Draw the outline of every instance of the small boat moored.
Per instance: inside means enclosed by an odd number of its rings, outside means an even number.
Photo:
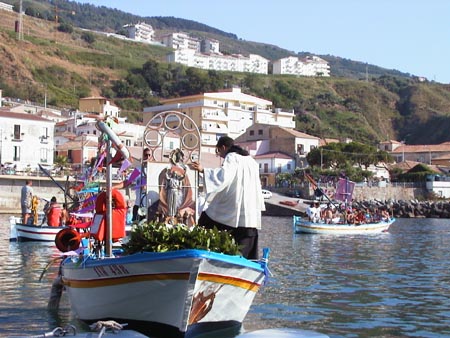
[[[387,232],[391,224],[395,223],[395,218],[375,223],[357,224],[343,224],[335,223],[327,224],[323,222],[312,222],[300,216],[293,216],[293,227],[295,233],[324,234],[343,234],[347,235],[360,234],[371,234],[378,233]]]
[[[58,232],[63,229],[65,229],[68,227],[54,227],[46,225],[23,224],[20,217],[14,216],[10,216],[9,220],[10,222],[10,241],[32,241],[53,242]]]

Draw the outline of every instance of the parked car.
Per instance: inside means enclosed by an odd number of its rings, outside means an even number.
[[[264,199],[268,199],[272,197],[272,193],[269,191],[264,189],[263,188],[262,193]]]
[[[285,193],[286,196],[296,198],[302,198],[302,192],[299,190],[290,190]]]

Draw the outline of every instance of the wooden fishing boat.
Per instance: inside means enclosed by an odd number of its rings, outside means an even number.
[[[239,327],[244,319],[257,292],[265,279],[265,263],[253,262],[239,256],[232,256],[200,250],[181,250],[163,253],[144,252],[133,255],[99,259],[87,257],[80,260],[69,258],[62,263],[62,280],[69,297],[72,308],[79,319],[89,322],[107,318],[120,322],[132,323],[136,327],[144,327],[151,332],[163,330],[170,337],[220,329],[227,327]]]
[[[374,223],[356,224],[343,224],[335,223],[327,224],[323,222],[312,222],[307,219],[300,216],[293,216],[293,227],[295,233],[324,234],[344,235],[365,234],[371,234],[378,233],[387,232],[391,224],[395,223],[395,218]]]
[[[214,252],[195,248],[163,252],[148,252],[144,250],[131,254],[125,254],[120,250],[112,250],[111,234],[122,232],[121,227],[125,225],[123,217],[113,217],[119,211],[107,203],[115,198],[110,184],[111,164],[110,148],[121,149],[122,154],[126,155],[126,150],[109,127],[100,121],[100,131],[107,135],[106,160],[107,185],[106,194],[113,196],[105,199],[105,212],[95,214],[91,230],[96,249],[91,248],[92,238],[84,242],[78,238],[65,238],[64,242],[76,253],[66,252],[67,258],[62,261],[59,277],[69,297],[71,306],[79,319],[88,322],[108,319],[128,323],[131,328],[137,328],[153,334],[160,331],[166,337],[189,336],[199,333],[232,328],[239,330],[256,294],[268,275],[267,263],[269,250],[265,248],[262,261],[251,261],[241,256]],[[158,212],[165,214],[160,223],[163,227],[178,229],[185,227],[191,232],[186,224],[177,224],[180,215],[186,215],[185,220],[196,218],[198,207],[198,195],[188,191],[182,196],[189,201],[173,198],[170,191],[161,191],[161,187],[167,187],[160,180],[170,178],[171,171],[164,159],[170,158],[177,169],[188,167],[177,157],[181,152],[172,152],[165,157],[164,138],[168,133],[172,144],[175,137],[184,154],[189,154],[189,161],[200,156],[200,133],[193,120],[177,111],[157,114],[147,125],[144,137],[152,154],[147,166],[147,172],[154,176],[146,176],[146,191],[156,197],[171,197],[160,201]],[[198,192],[198,177],[191,177],[190,182],[196,182],[191,186],[184,185],[178,190],[180,194],[186,188]],[[74,242],[81,242],[81,247],[73,247]],[[189,182],[186,178],[182,175],[183,182]],[[174,209],[173,201],[179,202]]]
[[[50,242],[54,242],[55,238],[59,231],[67,227],[54,227],[46,225],[23,224],[21,218],[14,216],[10,216],[9,220],[10,222],[10,241],[35,241]]]
[[[304,174],[312,185],[317,196],[325,197],[329,203],[325,204],[315,201],[316,208],[306,210],[309,217],[293,216],[293,228],[295,233],[351,235],[358,234],[370,234],[387,232],[391,224],[395,222],[395,218],[389,216],[389,214],[383,215],[375,215],[376,217],[367,216],[365,212],[360,211],[358,215],[361,219],[351,218],[347,216],[354,213],[350,207],[355,183],[345,178],[340,178],[337,183],[335,195],[333,200],[322,191],[316,181],[310,175]],[[326,222],[321,216],[321,210],[327,207],[339,209],[338,214],[330,214]],[[336,200],[344,203],[341,205],[335,205]]]

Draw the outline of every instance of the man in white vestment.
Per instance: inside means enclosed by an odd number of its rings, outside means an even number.
[[[241,147],[234,145],[234,140],[227,136],[223,136],[218,141],[216,147],[216,153],[224,159],[222,166],[218,168],[205,168],[198,162],[192,163],[191,168],[204,174],[204,182],[207,195],[214,194],[208,205],[207,209],[203,211],[197,224],[206,228],[215,227],[220,230],[227,230],[232,234],[238,245],[242,246],[241,251],[242,255],[249,259],[258,259],[258,231],[261,227],[261,211],[265,210],[259,174],[259,167],[255,160]]]

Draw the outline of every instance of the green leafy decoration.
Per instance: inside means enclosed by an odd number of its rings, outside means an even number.
[[[163,223],[154,222],[150,222],[142,225],[135,226],[131,232],[129,241],[123,246],[127,254],[131,254],[139,252],[165,252],[186,249],[198,249],[233,255],[240,255],[239,247],[230,233],[226,231],[220,231],[216,229],[208,229],[198,226],[190,228],[183,225],[169,226]]]

